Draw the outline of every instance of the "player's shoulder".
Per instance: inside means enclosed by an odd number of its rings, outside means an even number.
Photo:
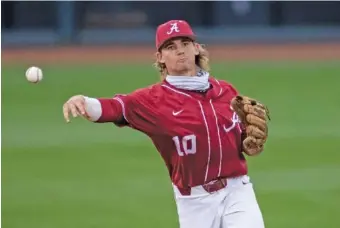
[[[161,85],[160,83],[156,83],[142,88],[139,88],[130,93],[129,95],[134,98],[135,102],[136,101],[151,103],[155,103],[156,101],[161,95],[163,91],[162,90]]]
[[[230,82],[225,80],[218,79],[212,76],[210,78],[211,83],[214,85],[222,87],[222,88],[225,94],[226,93],[230,93],[234,95],[238,95],[238,91],[234,85]]]
[[[145,87],[134,90],[131,94],[132,95],[140,97],[147,97],[155,95],[161,91],[161,88],[160,83],[156,83]]]

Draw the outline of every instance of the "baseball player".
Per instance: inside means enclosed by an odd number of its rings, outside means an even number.
[[[196,41],[196,37],[188,23],[182,20],[172,20],[158,26],[156,33],[156,65],[160,71],[162,78],[161,82],[148,87],[142,88],[125,95],[116,95],[112,98],[92,98],[81,95],[72,96],[63,106],[64,119],[69,122],[71,113],[73,117],[82,116],[93,122],[101,123],[105,122],[114,124],[120,127],[127,126],[142,132],[149,136],[165,162],[171,179],[181,228],[260,228],[264,227],[262,215],[254,193],[253,186],[248,176],[247,166],[244,154],[256,155],[262,152],[268,135],[267,127],[268,111],[265,106],[253,99],[240,95],[230,83],[215,78],[210,75],[207,51]]]

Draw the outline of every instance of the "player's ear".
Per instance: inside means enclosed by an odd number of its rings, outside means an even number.
[[[194,53],[195,55],[199,55],[200,44],[199,44],[195,42],[193,43],[194,45]]]
[[[156,56],[157,62],[161,63],[165,63],[165,61],[161,52],[159,50],[157,53],[156,51]]]

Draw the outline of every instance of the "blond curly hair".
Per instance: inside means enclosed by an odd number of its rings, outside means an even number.
[[[207,50],[204,45],[200,44],[197,44],[199,53],[195,58],[195,64],[199,67],[205,71],[209,72],[210,71],[209,58],[209,54]],[[166,65],[157,61],[152,65],[160,72],[161,79],[164,79],[168,73],[167,68],[166,70]]]

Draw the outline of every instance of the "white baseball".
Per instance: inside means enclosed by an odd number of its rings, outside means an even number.
[[[26,72],[26,77],[29,82],[36,83],[40,82],[43,78],[43,74],[41,69],[39,67],[33,66],[31,67],[29,67]]]

